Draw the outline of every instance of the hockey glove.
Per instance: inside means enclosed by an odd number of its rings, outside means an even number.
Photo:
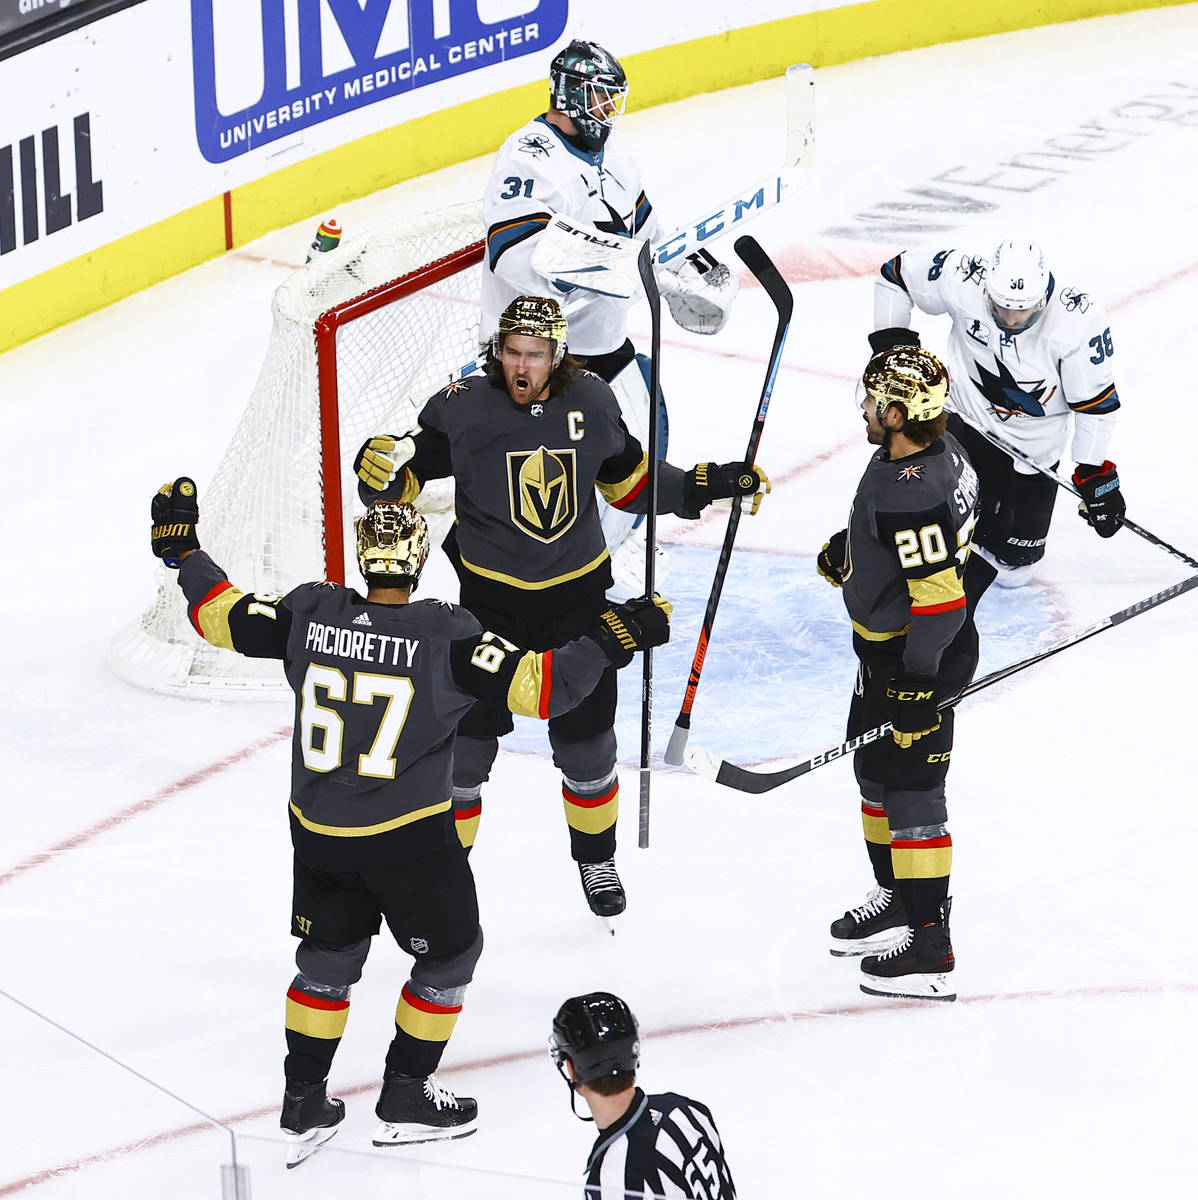
[[[414,442],[410,433],[403,435],[381,435],[368,439],[361,447],[354,461],[353,468],[361,482],[374,492],[382,493],[394,482],[415,452]]]
[[[1126,506],[1120,490],[1120,485],[1114,462],[1107,460],[1100,466],[1078,463],[1073,476],[1073,482],[1079,489],[1082,499],[1078,512],[1104,538],[1113,536],[1123,523]]]
[[[716,334],[726,325],[738,288],[738,281],[726,265],[720,262],[707,250],[703,249],[669,263],[656,273],[660,292],[667,302],[672,317],[676,324],[689,331],[705,335]]]
[[[615,667],[624,667],[631,661],[635,652],[665,644],[669,639],[669,615],[674,608],[669,601],[659,596],[651,600],[643,596],[613,606],[599,614],[597,624],[591,635]]]
[[[901,749],[908,749],[915,741],[939,728],[942,718],[937,709],[934,690],[936,681],[931,677],[917,676],[892,676],[887,685],[886,696],[887,712],[893,727],[893,739]]]
[[[723,464],[701,463],[683,474],[683,505],[696,518],[705,507],[716,501],[739,499],[742,509],[753,515],[757,513],[763,495],[771,490],[769,478],[761,467],[743,461]]]
[[[903,346],[920,347],[920,336],[917,331],[901,327],[896,327],[873,331],[867,336],[871,350],[871,357],[893,348]]]
[[[184,553],[199,549],[200,545],[195,529],[199,517],[197,492],[195,482],[187,477],[179,477],[172,483],[164,484],[151,500],[152,531],[151,535],[152,552],[171,568],[179,568]]]
[[[824,546],[817,556],[817,569],[819,574],[835,587],[840,588],[849,571],[848,552],[848,529],[835,533]]]

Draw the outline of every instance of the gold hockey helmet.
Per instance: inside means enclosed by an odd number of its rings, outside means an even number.
[[[374,504],[355,523],[357,538],[357,559],[360,570],[369,585],[416,589],[430,549],[430,542],[427,524],[422,514],[409,502],[381,501]]]
[[[902,403],[909,421],[930,420],[941,415],[949,392],[948,373],[942,362],[927,350],[918,347],[900,346],[882,352],[871,359],[866,368],[862,382],[880,421],[890,403]]]
[[[568,333],[568,324],[556,300],[545,297],[522,295],[513,300],[504,310],[500,317],[498,330],[493,339],[493,350],[497,357],[504,340],[510,334],[525,335],[549,339],[554,342],[554,354],[553,367],[559,365],[565,353]]]

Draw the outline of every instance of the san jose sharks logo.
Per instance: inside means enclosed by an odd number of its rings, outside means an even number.
[[[971,380],[988,402],[996,415],[1004,421],[1018,414],[1040,417],[1045,415],[1044,402],[1050,398],[1055,387],[1046,396],[1047,386],[1045,380],[1017,381],[1003,361],[995,359],[996,373],[992,373],[979,363],[975,363],[980,379]]]
[[[519,150],[534,157],[545,157],[550,153],[552,143],[548,136],[537,133],[531,133],[523,136],[520,140],[518,146]]]
[[[1078,311],[1085,313],[1090,306],[1090,300],[1088,294],[1073,288],[1068,288],[1062,292],[1061,299],[1067,311]]]
[[[969,258],[963,257],[957,267],[957,271],[962,277],[964,282],[971,282],[979,285],[985,276],[986,265],[985,260],[971,256]]]
[[[575,522],[578,512],[576,455],[574,450],[550,450],[542,445],[535,451],[512,452],[507,455],[510,509],[512,521],[528,535],[541,542],[550,543],[563,535]]]
[[[610,219],[594,221],[595,228],[609,233],[629,235],[630,231],[631,217],[625,219],[605,198],[601,202],[610,214]]]

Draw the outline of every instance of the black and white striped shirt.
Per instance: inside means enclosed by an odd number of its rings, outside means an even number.
[[[736,1193],[716,1125],[709,1109],[701,1103],[674,1093],[647,1095],[638,1087],[628,1111],[615,1125],[601,1131],[587,1163],[586,1200],[623,1200],[627,1197],[663,1197],[690,1200],[734,1200]]]

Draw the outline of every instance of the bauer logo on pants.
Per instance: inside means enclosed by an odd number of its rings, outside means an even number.
[[[556,540],[572,526],[578,514],[576,457],[574,450],[550,450],[542,446],[534,451],[515,452],[507,454],[510,507],[512,521],[531,537],[546,543]]]
[[[400,0],[358,0],[325,4],[308,0],[297,5],[272,0],[191,0],[194,95],[197,143],[205,159],[214,163],[224,162],[326,120],[424,86],[550,48],[566,28],[570,0],[526,0],[519,15],[486,21],[476,0],[446,0],[407,5]]]

